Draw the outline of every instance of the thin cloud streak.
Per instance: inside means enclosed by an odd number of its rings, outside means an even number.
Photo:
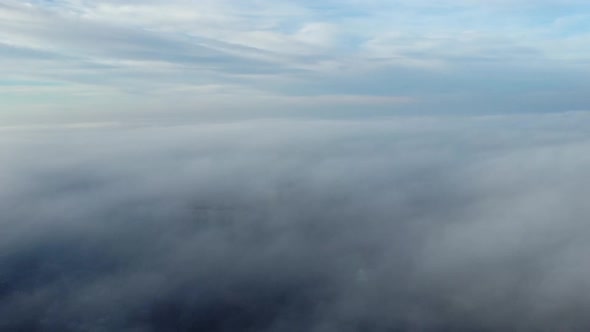
[[[111,106],[122,105],[129,111],[143,108],[142,99],[160,91],[171,91],[183,86],[225,86],[226,92],[236,88],[235,98],[240,98],[240,90],[249,89],[253,98],[265,99],[309,95],[358,95],[408,98],[424,102],[419,105],[391,107],[391,112],[408,111],[424,113],[449,112],[504,112],[567,111],[587,108],[587,99],[579,96],[588,86],[586,63],[588,30],[580,21],[580,16],[589,9],[584,3],[543,1],[534,7],[529,1],[477,3],[472,1],[447,1],[436,5],[424,2],[321,2],[261,1],[247,6],[236,1],[156,1],[142,2],[38,1],[27,3],[6,0],[0,8],[0,50],[0,66],[7,80],[51,81],[94,89],[106,99],[111,95],[115,101]],[[541,93],[555,96],[555,101],[540,109],[533,95]],[[474,110],[472,99],[498,102],[488,110]],[[98,98],[87,103],[76,101],[72,106],[98,113],[100,109],[92,106]],[[203,104],[194,102],[189,105],[197,116]],[[58,110],[60,104],[47,100],[46,107]],[[553,85],[569,86],[572,96]],[[176,100],[180,95],[171,94],[165,98],[168,103]],[[336,115],[339,104],[326,106]],[[501,99],[494,92],[499,89],[506,90]],[[11,103],[22,109],[27,103]],[[65,99],[69,94],[65,88],[61,94]],[[35,94],[36,86],[30,86],[31,93]]]

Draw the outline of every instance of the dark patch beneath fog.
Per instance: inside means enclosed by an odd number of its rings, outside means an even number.
[[[268,121],[213,125],[9,131],[1,141],[0,164],[0,330],[17,331],[435,331],[587,331],[590,325],[586,314],[590,308],[590,264],[585,257],[590,247],[589,209],[586,202],[590,165],[587,114],[580,113],[561,116],[423,119],[390,119],[377,122]]]

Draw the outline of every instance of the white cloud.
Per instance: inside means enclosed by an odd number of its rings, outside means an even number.
[[[386,94],[394,98],[432,99],[442,92],[428,87],[448,80],[445,89],[464,90],[467,95],[485,94],[490,88],[481,88],[492,67],[497,78],[494,84],[499,87],[512,85],[513,73],[511,68],[518,68],[528,75],[545,75],[539,80],[549,82],[552,78],[538,68],[552,68],[552,72],[563,71],[570,81],[564,84],[582,86],[579,74],[584,72],[589,37],[579,25],[585,4],[575,1],[560,4],[545,0],[535,8],[530,1],[506,2],[445,1],[436,3],[425,1],[324,1],[320,2],[259,0],[246,3],[232,0],[214,1],[97,1],[75,0],[22,2],[13,0],[5,0],[0,8],[0,50],[7,50],[0,58],[0,68],[7,79],[53,81],[83,87],[128,93],[130,100],[141,93],[150,94],[159,91],[173,91],[175,86],[225,86],[227,91],[234,89],[236,98],[242,89],[267,99],[294,96],[325,94],[327,100],[337,95],[368,96],[383,95],[389,81],[394,80]],[[364,82],[361,88],[343,90],[342,85],[354,86],[355,81]],[[541,93],[534,85],[528,84],[528,94]],[[306,86],[316,86],[318,92],[310,94]],[[471,107],[466,98],[461,108]],[[411,83],[426,78],[422,85]],[[556,5],[563,10],[554,13]]]
[[[587,255],[590,231],[587,220],[590,164],[588,132],[590,113],[555,115],[519,115],[487,117],[393,117],[359,121],[276,120],[154,124],[78,123],[67,126],[0,128],[0,224],[1,274],[0,328],[19,331],[35,325],[44,330],[145,330],[160,331],[194,329],[244,331],[254,326],[265,332],[303,331],[350,332],[368,326],[374,331],[411,330],[515,331],[568,330],[589,326],[587,307],[590,302]]]

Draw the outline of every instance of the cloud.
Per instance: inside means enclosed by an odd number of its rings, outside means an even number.
[[[555,330],[582,331],[588,329],[588,270],[584,253],[588,251],[587,203],[588,113],[472,117],[399,117],[357,121],[341,120],[268,120],[166,125],[113,123],[34,127],[4,127],[0,147],[0,224],[0,328],[9,330],[78,331],[385,331],[524,331]]]
[[[258,1],[246,5],[236,1],[101,1],[37,1],[25,2],[8,0],[0,8],[0,67],[6,80],[53,82],[61,84],[60,99],[68,99],[70,89],[90,89],[100,98],[71,101],[72,108],[94,117],[102,111],[105,100],[113,100],[106,108],[120,107],[128,112],[148,107],[144,101],[157,93],[163,106],[184,96],[161,93],[192,87],[222,86],[237,100],[246,89],[253,98],[264,100],[308,96],[354,96],[404,98],[424,102],[391,108],[391,112],[408,111],[426,113],[454,111],[487,113],[491,110],[474,111],[472,100],[480,99],[494,103],[491,112],[535,111],[541,106],[544,111],[568,111],[588,108],[584,96],[587,86],[586,62],[588,31],[581,21],[589,6],[579,1],[558,2],[502,1],[485,2],[465,1],[424,2],[418,1]],[[11,98],[10,107],[20,110],[37,107],[18,98]],[[198,99],[182,107],[192,108],[197,118],[204,105],[211,105]],[[42,106],[59,113],[64,106],[47,98]],[[537,103],[539,93],[556,98],[546,103]],[[33,83],[28,87],[32,97],[41,93]],[[328,105],[331,112],[337,114],[340,104]],[[571,87],[573,95],[554,85]],[[211,108],[225,108],[224,102],[216,102]],[[376,109],[369,102],[362,109]],[[495,93],[499,88],[507,92],[500,96]],[[171,111],[160,105],[160,113]],[[3,111],[0,115],[6,119],[8,111]],[[270,107],[282,108],[281,103]]]

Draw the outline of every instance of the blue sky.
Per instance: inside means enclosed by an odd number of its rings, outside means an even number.
[[[345,0],[303,1],[271,0],[207,0],[199,1],[177,0],[115,0],[97,1],[79,0],[29,1],[0,0],[0,120],[42,121],[56,119],[115,119],[130,116],[202,116],[214,114],[281,114],[334,115],[411,114],[557,112],[589,109],[590,4],[585,1],[513,0],[480,1],[466,0],[426,1]]]

